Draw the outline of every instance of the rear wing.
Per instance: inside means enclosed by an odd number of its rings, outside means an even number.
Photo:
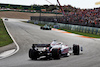
[[[49,44],[33,44],[34,46],[39,47],[49,47],[51,45]]]

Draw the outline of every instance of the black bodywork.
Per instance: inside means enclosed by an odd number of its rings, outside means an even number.
[[[45,26],[41,26],[40,29],[47,30],[51,30],[52,28],[50,26],[46,25]]]

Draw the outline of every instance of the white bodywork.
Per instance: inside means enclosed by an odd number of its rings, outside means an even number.
[[[61,54],[68,54],[69,52],[69,48],[66,44],[65,46],[62,42],[58,42],[54,41],[49,45],[52,47],[51,50],[52,52],[52,49],[60,49],[61,50]]]

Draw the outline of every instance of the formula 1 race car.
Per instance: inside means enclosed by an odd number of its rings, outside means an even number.
[[[72,48],[66,45],[62,45],[64,44],[61,42],[56,42],[56,40],[55,40],[50,44],[34,44],[32,45],[32,49],[29,50],[29,58],[33,59],[31,60],[36,60],[38,58],[42,56],[46,56],[47,59],[60,59],[62,55],[63,56],[68,56],[66,57],[70,56],[69,50],[70,52],[71,49]],[[75,55],[79,55],[80,53],[80,49],[79,45],[75,45],[74,43],[73,48],[73,54]],[[43,49],[39,51],[36,47],[36,46],[39,47],[45,47]],[[83,50],[82,48],[81,51]]]
[[[9,19],[5,18],[6,21],[9,21],[7,20]]]
[[[42,26],[41,25],[40,29],[47,30],[51,30],[52,28],[50,26],[46,25]]]

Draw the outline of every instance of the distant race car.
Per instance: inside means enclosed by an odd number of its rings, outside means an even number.
[[[6,18],[4,19],[8,21],[8,19]]]
[[[46,56],[47,59],[60,59],[62,55],[63,56],[68,56],[66,57],[70,56],[69,50],[70,52],[71,49],[72,48],[66,45],[62,45],[64,44],[61,42],[56,42],[56,40],[55,40],[50,44],[33,44],[31,49],[29,51],[29,58],[33,59],[31,60],[36,60],[38,58],[42,56]],[[80,49],[79,45],[75,45],[74,43],[73,48],[73,54],[75,55],[79,55],[80,53]],[[39,47],[45,47],[43,49],[39,51],[36,47],[36,46]],[[81,50],[82,51],[83,51],[82,47]]]
[[[51,30],[52,28],[50,26],[46,25],[42,26],[41,25],[40,29],[47,30]]]

